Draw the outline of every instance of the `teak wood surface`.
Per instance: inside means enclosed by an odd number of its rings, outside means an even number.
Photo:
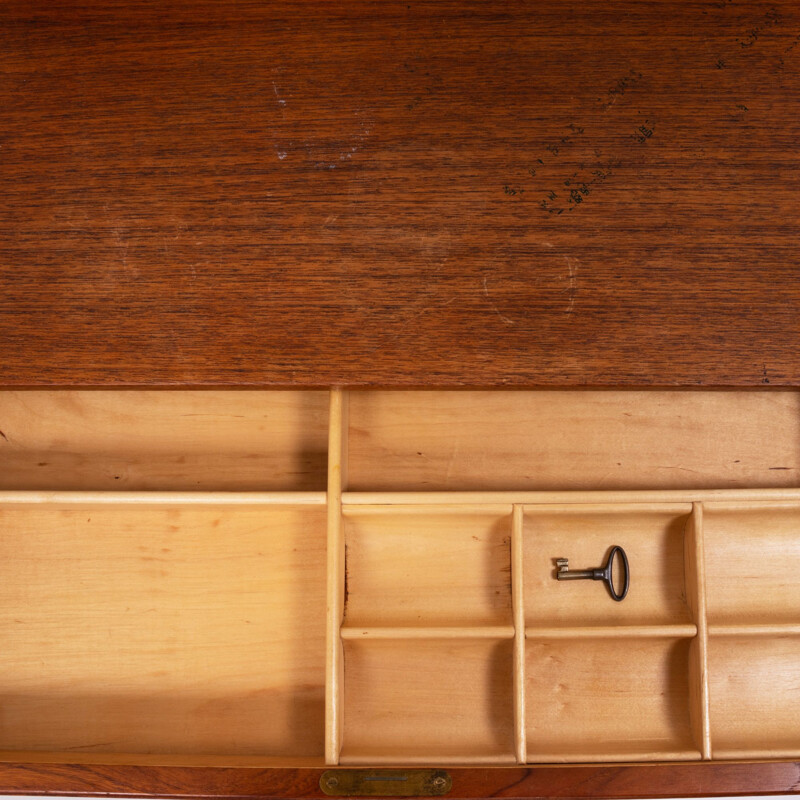
[[[643,766],[561,767],[448,770],[454,786],[447,796],[453,800],[496,797],[507,798],[639,798],[729,796],[743,793],[744,786],[751,795],[800,792],[800,763],[779,762],[756,765],[740,764],[654,765]],[[323,771],[318,769],[278,769],[148,766],[130,767],[90,764],[9,764],[0,765],[0,791],[19,794],[63,794],[117,797],[206,798],[326,798],[318,784]]]
[[[800,384],[798,242],[800,6],[793,0],[482,2],[193,2],[9,0],[0,6],[0,345],[3,385],[27,385],[768,386]]]

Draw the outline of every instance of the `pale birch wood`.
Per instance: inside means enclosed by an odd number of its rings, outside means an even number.
[[[697,761],[701,758],[699,751],[695,749],[671,750],[660,749],[649,742],[642,742],[640,748],[633,745],[628,745],[618,750],[614,750],[609,745],[588,743],[583,750],[571,750],[567,756],[556,753],[535,754],[535,760],[529,763],[544,764],[620,763],[655,762]]]
[[[470,496],[466,494],[459,499],[454,498],[442,503],[436,501],[426,502],[426,498],[422,498],[417,503],[418,496],[412,496],[410,502],[403,503],[404,495],[394,495],[391,502],[382,503],[379,496],[375,502],[348,504],[348,496],[345,492],[342,498],[344,515],[349,518],[366,517],[374,517],[380,515],[386,515],[394,517],[404,516],[419,516],[438,511],[450,511],[463,516],[470,515],[485,516],[489,514],[498,516],[511,514],[513,504],[510,500],[506,503],[498,502],[492,502],[484,503],[479,500],[472,502]]]
[[[711,727],[713,758],[769,758],[796,757],[800,751],[800,714],[798,710],[798,696],[800,684],[800,636],[792,635],[769,637],[709,637],[709,676]]]
[[[772,637],[795,636],[800,635],[800,623],[777,623],[773,624],[713,625],[708,625],[709,635],[717,637],[731,636],[736,637]]]
[[[273,756],[255,755],[251,756],[206,754],[200,755],[183,754],[111,753],[96,753],[70,750],[65,751],[0,750],[0,762],[11,763],[64,764],[153,766],[224,767],[325,769],[324,756]]]
[[[0,587],[0,748],[124,759],[148,757],[194,763],[277,765],[561,762],[796,757],[800,752],[796,707],[800,657],[800,489],[796,489],[800,394],[694,393],[518,393],[408,393],[402,410],[391,393],[331,391],[328,411],[321,392],[0,392],[0,521],[9,558]],[[611,543],[624,546],[631,561],[631,593],[622,604],[613,603],[599,583],[554,581],[552,558],[567,556],[573,569],[600,565]],[[415,491],[348,491],[359,484]],[[409,451],[423,438],[432,447],[418,455]],[[624,454],[618,470],[603,461]]]
[[[524,514],[522,506],[514,506],[512,517],[511,554],[512,602],[515,635],[514,639],[513,690],[515,739],[517,762],[523,764],[527,762],[525,691],[525,615],[524,592],[524,557],[523,536]]]
[[[765,505],[749,508],[738,505],[734,507],[720,507],[715,504],[705,504],[704,526],[705,530],[708,618],[712,625],[727,625],[800,624],[800,502],[772,507]]]
[[[343,728],[343,702],[342,697],[343,645],[339,634],[344,614],[346,557],[341,504],[342,490],[347,481],[347,454],[348,400],[347,393],[340,389],[332,389],[330,395],[328,465],[327,550],[327,597],[326,678],[325,753],[326,764],[337,764],[341,747]]]
[[[345,641],[345,729],[341,763],[379,764],[384,763],[501,763],[515,760],[511,682],[513,641],[466,640],[425,640],[405,640]]]
[[[227,491],[326,490],[327,393],[323,391],[280,391],[36,390],[0,392],[0,489],[91,490],[222,490]]]
[[[529,762],[563,762],[593,760],[657,761],[700,757],[700,752],[693,746],[689,718],[688,660],[689,640],[626,639],[623,646],[614,636],[606,639],[574,639],[530,640],[526,643],[527,737]]]
[[[687,601],[697,629],[697,634],[690,647],[690,669],[689,673],[690,709],[694,738],[702,753],[703,759],[707,760],[711,758],[711,745],[709,711],[707,646],[708,642],[706,603],[706,588],[703,519],[703,504],[695,503],[686,525],[684,558],[685,564]]]
[[[262,505],[269,506],[327,506],[327,496],[325,492],[229,492],[225,491],[171,492],[141,491],[122,492],[118,491],[38,491],[0,491],[0,505],[106,505],[115,507],[128,505],[165,506],[183,505],[248,506]]]
[[[463,513],[459,510],[425,507],[411,510],[395,507],[392,513],[361,513],[345,516],[345,537],[347,549],[347,599],[344,618],[347,626],[360,628],[393,626],[410,627],[443,627],[512,625],[510,558],[511,515]]]
[[[345,625],[340,630],[342,639],[360,640],[379,639],[515,639],[515,630],[513,626],[495,626],[475,627],[471,626],[449,627],[409,627],[401,626],[362,628],[356,627],[349,627]]]
[[[203,756],[322,757],[324,745],[325,628],[324,601],[325,511],[314,507],[283,508],[258,505],[140,505],[122,507],[84,503],[0,505],[0,524],[6,556],[0,590],[0,705],[0,745],[1,749]]]
[[[505,490],[723,488],[797,486],[800,469],[800,393],[793,391],[749,392],[723,391],[362,391],[354,392],[351,434],[353,465],[350,488],[356,490]]]
[[[683,537],[690,506],[658,504],[651,509],[643,504],[550,509],[546,506],[527,506],[525,510],[524,537],[525,600],[527,627],[568,627],[687,624],[692,622],[685,598]],[[572,570],[595,568],[604,564],[611,545],[621,545],[627,553],[631,572],[630,590],[624,602],[613,602],[604,583],[592,581],[556,581],[556,558],[567,557]]]
[[[582,627],[578,626],[556,627],[548,627],[540,626],[526,628],[526,639],[580,639],[593,638],[597,639],[658,638],[674,639],[681,638],[691,638],[697,635],[697,628],[694,624],[676,625],[626,625]]]
[[[714,760],[762,760],[793,759],[797,758],[798,748],[796,744],[784,748],[778,747],[772,747],[766,750],[758,747],[748,748],[731,748],[715,749],[714,754]]]
[[[632,504],[681,503],[689,505],[695,502],[713,502],[720,504],[720,509],[729,505],[739,508],[747,508],[756,503],[768,503],[776,506],[781,503],[796,504],[800,497],[800,489],[794,488],[762,489],[744,489],[600,491],[583,490],[543,492],[501,491],[421,492],[347,492],[343,494],[343,502],[348,508],[348,513],[355,513],[357,508],[365,505],[379,508],[393,505],[414,506],[424,505],[461,506],[468,505],[477,509],[489,505],[508,507],[515,504],[562,506],[566,508],[576,504]]]

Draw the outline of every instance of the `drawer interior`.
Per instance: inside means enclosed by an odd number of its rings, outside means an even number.
[[[312,756],[321,754],[324,728],[326,514],[324,507],[183,501],[157,503],[100,500],[7,502],[0,509],[6,567],[0,586],[0,637],[4,643],[0,669],[0,749],[138,753]]]
[[[167,491],[326,491],[327,478],[328,392],[252,391],[71,391],[46,391],[0,392],[0,465],[0,489]]]
[[[637,637],[621,643],[611,635],[600,638],[545,638],[538,636],[526,641],[526,729],[528,756],[531,761],[562,762],[590,762],[612,760],[670,760],[699,759],[701,754],[691,732],[689,686],[690,640],[665,636]]]
[[[800,392],[590,391],[0,391],[0,519],[5,555],[0,588],[0,749],[8,758],[31,752],[74,761],[96,758],[279,765],[492,764],[800,757],[797,707],[800,661]],[[624,547],[632,569],[629,595],[616,603],[600,581],[556,581],[557,559],[568,558],[570,570],[600,566],[614,544]]]

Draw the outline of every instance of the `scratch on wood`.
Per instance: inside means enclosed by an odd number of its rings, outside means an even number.
[[[516,322],[503,314],[501,312],[495,303],[491,299],[490,297],[487,283],[488,281],[487,277],[483,277],[483,286],[485,295],[488,300],[491,307],[504,323],[514,326]]]
[[[279,106],[284,107],[286,106],[286,100],[282,99],[280,96],[277,86],[273,80],[272,86],[273,85],[274,92],[278,102]]]

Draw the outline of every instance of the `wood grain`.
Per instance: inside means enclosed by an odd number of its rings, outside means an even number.
[[[529,640],[526,645],[526,699],[528,760],[534,763],[550,762],[563,763],[697,760],[702,756],[691,740],[688,684],[689,640],[672,640],[660,638],[627,639],[622,647],[617,639],[547,640]],[[636,679],[613,679],[627,673]]]
[[[453,788],[447,798],[584,798],[599,797],[612,798],[733,796],[739,794],[800,794],[800,762],[774,762],[769,763],[717,763],[628,766],[545,767],[448,770],[453,779]],[[0,764],[0,789],[3,793],[28,794],[47,792],[51,794],[116,797],[223,798],[325,798],[319,787],[322,769],[272,769],[215,767],[135,766],[95,764],[12,763]]]
[[[800,537],[798,533],[800,506],[789,504],[773,507],[756,505],[746,510],[726,509],[724,505],[717,511],[715,504],[709,504],[705,522],[707,533],[707,586],[709,622],[719,625],[743,624],[800,623],[800,609],[797,596],[797,578],[800,567]],[[754,567],[755,563],[770,564],[769,579],[765,580]]]
[[[463,513],[458,509],[425,509],[394,507],[389,514],[382,510],[372,515],[362,513],[346,514],[345,532],[347,553],[345,624],[356,627],[384,626],[512,626],[510,562],[511,519],[509,514]]]
[[[5,644],[0,672],[0,748],[6,750],[72,751],[67,760],[88,752],[226,756],[322,757],[325,691],[325,508],[200,503],[145,505],[94,504],[3,503],[0,514],[7,567],[0,583],[0,638]]]
[[[748,636],[717,638],[712,636],[709,641],[709,686],[712,754],[715,759],[754,758],[790,758],[790,750],[800,739],[800,720],[795,709],[800,675],[800,639],[795,636],[779,636],[754,638]]]
[[[362,767],[366,765],[451,764],[496,766],[515,762],[513,707],[511,684],[513,643],[509,640],[450,638],[444,640],[417,639],[357,641],[345,640],[344,699],[344,731],[340,763]]]
[[[0,490],[189,491],[325,491],[326,485],[328,393],[268,391],[86,391],[0,391]]]
[[[360,491],[555,490],[721,488],[796,486],[800,469],[800,393],[793,391],[537,391],[351,391],[349,490]]]
[[[472,0],[432,2],[200,2],[9,0],[0,6],[0,348],[5,386],[94,385],[691,386],[799,386],[796,344],[800,323],[797,240],[800,233],[798,77],[800,6],[792,0],[731,0],[504,3],[501,7]]]

